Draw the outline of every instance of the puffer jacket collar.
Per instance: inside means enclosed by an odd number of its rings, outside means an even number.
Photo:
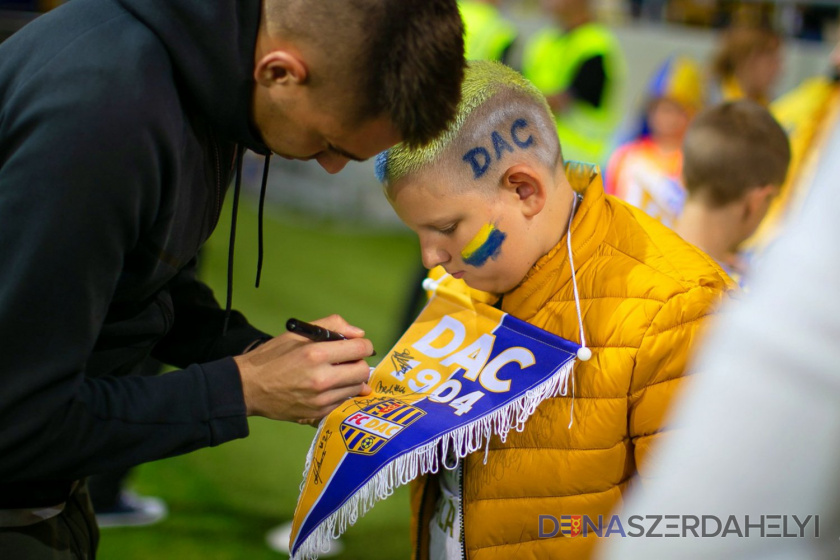
[[[574,191],[583,195],[583,199],[572,221],[571,230],[572,252],[576,271],[582,269],[601,243],[606,235],[611,217],[607,215],[608,211],[600,172],[597,166],[575,162],[568,162],[565,167],[567,177]],[[558,293],[572,278],[571,269],[568,264],[567,242],[565,234],[558,243],[545,255],[538,260],[517,288],[504,295],[502,306],[502,311],[516,310],[516,316],[528,322],[547,302],[552,295]]]

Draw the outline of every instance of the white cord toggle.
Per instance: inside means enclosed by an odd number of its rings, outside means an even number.
[[[436,280],[427,277],[422,281],[421,286],[423,290],[428,291],[434,292],[437,288],[444,280],[450,276],[449,273],[446,273]]]

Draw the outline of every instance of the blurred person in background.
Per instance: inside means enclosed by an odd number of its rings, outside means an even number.
[[[674,229],[684,239],[706,252],[744,289],[749,271],[737,255],[738,246],[755,232],[784,183],[790,160],[790,145],[786,133],[768,110],[754,101],[743,99],[714,106],[701,113],[691,125],[685,137],[683,177],[688,196],[683,210]]]
[[[692,118],[703,107],[703,87],[701,70],[694,61],[686,57],[676,56],[667,59],[654,75],[648,86],[644,113],[641,118],[636,138],[620,146],[610,158],[606,174],[605,190],[639,208],[669,227],[673,226],[682,209],[685,199],[685,190],[682,184],[682,169],[683,163],[682,142]]]
[[[516,26],[504,17],[499,8],[499,0],[460,0],[458,4],[464,24],[465,32],[465,58],[469,60],[494,60],[509,64],[509,57],[511,49],[518,33]]]
[[[829,135],[836,123],[840,112],[840,41],[830,53],[829,68],[825,74],[807,79],[792,90],[771,103],[770,110],[789,135],[791,147],[791,163],[787,178],[779,196],[774,199],[767,216],[755,234],[743,243],[739,249],[741,259],[748,262],[760,257],[761,253],[775,240],[787,216],[798,211],[810,188],[817,162],[822,155]]]
[[[543,11],[554,20],[555,24],[534,34],[525,45],[521,72],[546,95],[554,116],[565,159],[603,165],[606,160],[609,142],[620,120],[619,105],[624,79],[624,60],[620,46],[610,30],[596,21],[589,0],[540,0]]]
[[[711,62],[708,101],[710,105],[743,98],[751,99],[766,106],[774,96],[774,88],[781,72],[783,51],[781,36],[768,27],[755,25],[737,24],[723,31]]]
[[[631,494],[620,518],[626,520],[633,516],[675,515],[714,518],[725,524],[737,523],[739,528],[723,536],[720,527],[709,521],[709,539],[699,531],[687,531],[682,537],[662,538],[663,524],[657,532],[661,537],[612,539],[598,557],[604,560],[646,560],[654,558],[753,560],[826,560],[840,558],[840,379],[840,305],[836,283],[840,273],[840,189],[836,188],[840,169],[840,129],[835,122],[820,158],[805,203],[753,271],[750,292],[728,303],[715,321],[695,363],[696,378],[674,410],[680,437],[671,439],[653,455],[655,479],[638,494]]]
[[[0,553],[3,558],[94,558],[99,536],[85,482],[86,477],[247,437],[249,415],[312,424],[350,396],[366,392],[372,346],[362,331],[334,315],[319,323],[352,339],[318,344],[289,333],[274,337],[250,325],[230,304],[232,260],[226,309],[195,275],[196,255],[216,226],[230,179],[240,175],[243,150],[317,162],[331,174],[340,171],[349,160],[366,159],[395,143],[422,144],[442,131],[457,107],[464,64],[462,26],[455,0],[364,0],[350,4],[341,0],[236,0],[204,1],[73,0],[34,20],[0,45],[0,221],[5,225],[0,248],[0,348],[3,360],[0,406]],[[180,369],[158,376],[138,376],[137,369],[149,355]],[[240,180],[234,181],[234,216]]]

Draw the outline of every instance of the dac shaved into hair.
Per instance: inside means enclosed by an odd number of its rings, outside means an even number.
[[[789,141],[785,132],[767,109],[752,100],[739,100],[721,104],[704,111],[691,123],[684,140],[684,153],[683,176],[685,186],[690,196],[699,197],[711,207],[721,207],[741,198],[751,189],[768,185],[781,186],[784,182],[791,156]]]
[[[414,147],[402,143],[377,155],[376,170],[378,179],[388,188],[404,177],[438,164],[445,166],[447,173],[455,172],[453,165],[477,181],[493,169],[499,173],[490,173],[487,183],[501,174],[502,166],[497,165],[510,152],[549,168],[557,167],[562,158],[553,117],[543,94],[532,84],[517,72],[500,63],[487,61],[471,61],[466,71],[461,91],[462,97],[454,119],[443,133],[422,147]],[[466,181],[465,187],[474,188],[474,181]]]
[[[330,95],[349,95],[356,108],[356,122],[387,115],[401,134],[405,143],[412,146],[422,145],[441,133],[454,114],[458,103],[465,64],[462,20],[455,0],[264,0],[265,27],[270,35],[295,39],[317,47],[324,60],[323,70],[310,76],[312,86],[337,82],[343,85],[340,92],[333,91]]]

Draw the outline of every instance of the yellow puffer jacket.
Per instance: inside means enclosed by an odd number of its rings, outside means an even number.
[[[470,560],[587,559],[600,537],[590,536],[539,538],[539,515],[571,515],[606,516],[620,503],[629,479],[638,471],[644,480],[644,461],[650,449],[663,433],[667,407],[682,386],[690,348],[697,342],[704,320],[734,285],[713,260],[634,207],[604,194],[597,168],[572,163],[566,171],[573,188],[585,196],[573,220],[571,238],[586,341],[593,353],[591,360],[577,363],[575,371],[574,425],[569,429],[572,397],[556,397],[541,404],[520,434],[512,431],[503,445],[497,437],[491,441],[486,465],[483,452],[468,456],[464,463],[462,508],[466,558]],[[565,238],[549,253],[539,260],[519,287],[503,296],[503,311],[570,340],[579,341],[579,330]],[[416,559],[428,559],[428,528],[440,485],[434,477],[423,477],[412,484],[413,536]]]

